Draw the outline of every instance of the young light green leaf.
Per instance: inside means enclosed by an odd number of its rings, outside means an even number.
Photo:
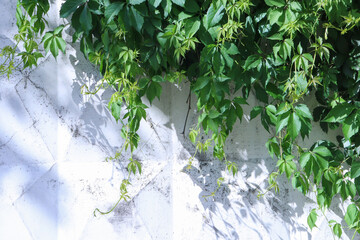
[[[349,226],[350,228],[354,227],[354,224],[357,223],[359,215],[359,213],[358,209],[355,204],[350,204],[347,208],[347,210],[344,218],[346,222]]]
[[[316,209],[312,209],[307,219],[307,222],[311,230],[314,228],[312,227],[316,227],[316,223],[318,214],[316,213]]]
[[[339,238],[341,238],[342,234],[342,231],[341,224],[337,223],[333,226],[333,230],[332,228],[334,235],[335,235]]]

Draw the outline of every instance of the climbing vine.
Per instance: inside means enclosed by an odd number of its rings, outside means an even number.
[[[263,126],[272,136],[266,144],[269,153],[277,162],[277,171],[270,174],[268,190],[278,191],[277,177],[285,174],[294,188],[305,194],[315,192],[318,206],[309,213],[308,222],[311,229],[316,226],[317,215],[329,208],[334,197],[339,195],[343,201],[350,200],[345,216],[347,228],[355,230],[353,239],[360,230],[360,205],[359,201],[360,185],[360,30],[360,2],[348,0],[310,0],[306,1],[284,0],[65,0],[59,13],[70,25],[61,25],[47,32],[46,15],[50,7],[48,0],[19,0],[16,12],[18,32],[15,36],[15,46],[4,47],[1,52],[3,62],[0,66],[0,73],[10,75],[14,69],[36,67],[39,58],[43,58],[42,49],[56,57],[66,50],[66,43],[62,36],[63,30],[71,27],[73,42],[80,42],[80,49],[88,60],[97,66],[103,77],[97,88],[111,87],[114,91],[109,103],[109,109],[116,121],[122,124],[121,136],[125,139],[124,150],[132,152],[128,166],[129,176],[121,185],[121,199],[129,199],[127,188],[131,174],[141,173],[141,164],[132,157],[133,151],[138,147],[139,137],[137,133],[142,119],[146,119],[146,106],[142,100],[145,95],[151,104],[155,98],[161,98],[163,82],[177,83],[185,79],[190,82],[190,92],[196,96],[199,115],[197,126],[191,130],[189,136],[199,152],[212,148],[213,155],[225,163],[227,169],[235,175],[238,168],[236,164],[226,159],[225,144],[237,121],[243,118],[243,107],[252,91],[261,104],[253,108],[250,114],[251,119],[259,117]],[[310,136],[314,121],[318,123],[325,133],[340,128],[342,133],[335,142],[319,140],[309,148],[301,147],[296,140]],[[328,221],[334,235],[341,238],[343,226],[332,220]],[[309,95],[316,95],[317,107],[311,112],[304,98]],[[203,141],[198,137],[203,133],[209,138]],[[190,168],[195,155],[188,160]],[[83,92],[92,93],[85,86]],[[219,187],[223,179],[218,179]]]

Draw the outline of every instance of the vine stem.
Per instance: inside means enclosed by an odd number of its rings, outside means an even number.
[[[189,114],[191,107],[191,88],[189,91],[189,94],[186,102],[188,103],[188,108],[184,124],[184,126],[183,130],[181,134],[183,134],[184,136],[185,133],[187,122]]]
[[[329,221],[322,208],[321,211],[323,215],[328,223],[328,225],[332,234],[334,240],[336,240],[334,233],[331,228]]]

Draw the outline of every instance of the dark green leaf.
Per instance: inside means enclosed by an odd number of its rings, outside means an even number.
[[[261,106],[257,106],[253,108],[250,113],[250,118],[251,120],[257,117],[261,112],[263,108]]]
[[[360,162],[353,162],[351,165],[351,171],[350,169],[351,174],[351,178],[356,178],[360,176]]]
[[[82,29],[85,33],[89,33],[90,30],[92,30],[92,16],[89,8],[86,4],[82,11],[80,15],[80,19],[79,19]]]
[[[257,55],[252,55],[247,58],[245,62],[244,68],[247,70],[254,69],[252,68],[257,68],[261,63],[261,58],[262,60],[261,56],[256,54]]]
[[[61,18],[65,18],[67,17],[77,9],[77,7],[86,2],[88,0],[68,0],[64,2],[64,3],[61,7],[60,12],[60,16]]]
[[[111,3],[110,5],[106,7],[104,16],[107,20],[107,23],[110,23],[113,18],[118,15],[121,9],[123,8],[124,4],[125,3],[118,2],[114,2],[116,3]]]

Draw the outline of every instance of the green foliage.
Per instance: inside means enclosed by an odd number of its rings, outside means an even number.
[[[359,233],[360,153],[360,38],[359,29],[360,21],[359,2],[349,0],[324,1],[320,0],[301,1],[277,0],[254,1],[246,0],[123,0],[119,1],[101,0],[66,0],[60,9],[60,16],[68,19],[74,31],[73,40],[80,42],[81,50],[88,59],[98,67],[103,77],[100,87],[112,87],[114,93],[109,102],[109,109],[116,121],[120,121],[123,126],[121,134],[125,139],[124,149],[133,152],[138,145],[139,137],[136,133],[142,120],[146,120],[146,107],[142,97],[146,96],[151,104],[155,98],[161,99],[162,82],[174,83],[185,78],[190,82],[191,93],[196,95],[199,115],[197,126],[189,133],[190,140],[196,147],[195,154],[189,160],[189,169],[197,153],[212,148],[214,157],[224,160],[227,170],[236,176],[238,166],[226,159],[225,144],[237,121],[241,122],[243,115],[242,105],[246,104],[251,90],[260,103],[250,111],[250,119],[259,117],[264,128],[273,135],[266,144],[269,153],[277,162],[277,170],[270,174],[268,191],[273,188],[278,192],[277,178],[283,174],[291,181],[293,187],[304,194],[314,190],[320,211],[330,207],[334,195],[351,202],[344,218],[349,227]],[[16,14],[19,33],[15,36],[16,46],[2,48],[1,55],[5,60],[0,66],[0,73],[10,74],[16,67],[15,60],[20,58],[24,68],[36,66],[37,60],[43,56],[39,51],[40,44],[55,57],[66,49],[62,34],[64,25],[44,33],[46,21],[43,17],[48,11],[50,6],[48,0],[36,1],[19,1]],[[304,139],[310,135],[314,122],[318,122],[325,132],[341,127],[342,134],[336,143],[319,140],[307,149],[298,144],[298,138]],[[131,157],[128,167],[129,173],[141,172],[141,164]],[[318,106],[311,112],[304,97],[315,94]],[[340,224],[330,221],[329,225],[334,235],[340,237],[342,233]],[[316,226],[317,212],[312,210],[307,221],[311,229]],[[20,42],[24,42],[24,49],[19,53],[15,51]],[[198,141],[200,134],[207,135],[209,139]],[[124,194],[127,184],[122,184]]]

